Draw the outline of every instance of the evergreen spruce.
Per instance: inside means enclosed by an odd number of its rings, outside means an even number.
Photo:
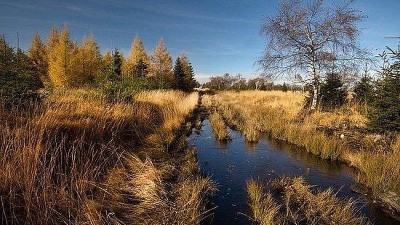
[[[187,88],[187,91],[189,91],[196,87],[197,85],[197,83],[194,77],[194,73],[193,68],[187,56],[183,53],[181,53],[179,57],[185,74],[185,84]]]
[[[322,85],[321,90],[321,103],[323,108],[326,109],[331,109],[342,105],[345,103],[347,95],[347,91],[343,85],[343,83],[341,78],[339,74],[335,73],[328,73],[327,76],[325,83]]]
[[[11,47],[8,44],[4,38],[0,38],[0,45],[1,43],[0,54],[1,59],[0,62],[0,102],[8,106],[15,104],[20,104],[37,97],[37,90],[44,86],[39,78],[39,74],[35,67],[34,63],[31,58],[20,49],[15,50]]]
[[[141,78],[142,77],[146,77],[148,73],[148,64],[143,61],[145,60],[139,59],[138,63],[136,64],[134,69],[135,73],[135,77]]]
[[[373,112],[369,115],[370,117],[372,127],[379,131],[383,132],[388,130],[395,131],[400,131],[400,62],[398,61],[383,71],[383,79],[379,81],[377,87],[375,100],[373,104]]]
[[[122,78],[122,56],[118,50],[119,49],[115,49],[113,56],[113,68],[112,79],[116,81],[120,81]]]
[[[356,101],[359,103],[363,104],[367,104],[371,102],[373,95],[373,88],[372,79],[368,76],[363,76],[359,82],[355,85],[354,91],[356,95]]]
[[[174,68],[175,89],[181,90],[184,91],[188,91],[188,86],[187,88],[185,80],[186,82],[185,72],[184,72],[182,64],[180,59],[179,56],[176,60]]]

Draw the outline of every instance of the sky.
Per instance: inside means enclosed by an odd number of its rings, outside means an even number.
[[[193,66],[197,79],[201,82],[205,82],[210,76],[221,75],[227,72],[234,75],[239,73],[247,78],[254,77],[262,72],[254,62],[262,55],[265,44],[265,38],[260,33],[261,24],[266,17],[272,17],[276,13],[279,0],[153,0],[87,0],[83,1],[69,0],[0,0],[0,33],[5,35],[7,41],[12,45],[16,46],[16,32],[18,32],[21,49],[28,50],[34,33],[39,33],[42,38],[46,37],[51,27],[61,27],[65,24],[69,25],[72,39],[80,42],[83,36],[93,32],[103,52],[109,49],[116,48],[127,54],[135,35],[139,35],[150,54],[159,40],[163,38],[170,52],[174,58],[182,52],[187,54]],[[391,36],[400,36],[400,0],[358,0],[353,7],[364,12],[368,17],[359,25],[361,32],[359,39],[361,46],[370,50],[377,54],[383,51],[386,46],[396,47],[400,40],[385,38]],[[328,0],[328,3],[336,1]]]

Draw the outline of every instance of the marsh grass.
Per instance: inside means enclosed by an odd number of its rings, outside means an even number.
[[[226,125],[225,124],[222,117],[221,116],[218,112],[214,111],[215,112],[210,113],[209,118],[210,123],[213,131],[217,140],[222,141],[226,141],[231,139],[231,136]]]
[[[357,180],[367,185],[374,193],[378,199],[384,199],[386,204],[399,212],[400,208],[400,188],[399,184],[400,176],[400,151],[400,135],[396,134],[384,135],[371,133],[367,131],[368,120],[362,113],[362,107],[356,104],[351,104],[329,111],[323,111],[307,112],[303,110],[304,95],[298,92],[262,91],[252,91],[234,92],[226,91],[207,97],[207,107],[217,109],[229,125],[234,127],[243,133],[247,139],[252,140],[245,135],[256,131],[267,133],[272,137],[292,143],[302,148],[306,151],[325,159],[343,161],[356,168],[361,172]]]
[[[303,178],[294,178],[282,177],[270,182],[269,184],[265,185],[258,181],[250,180],[247,183],[247,190],[249,198],[249,203],[253,213],[253,217],[256,222],[262,225],[270,225],[277,224],[281,225],[288,224],[344,224],[348,225],[363,224],[370,224],[367,220],[359,214],[355,208],[355,202],[350,199],[340,199],[335,195],[334,191],[330,189],[323,191],[315,191],[305,182]]]
[[[196,170],[196,162],[192,154],[187,156],[185,161],[179,160],[187,147],[183,144],[174,152],[167,148],[177,135],[181,125],[196,107],[198,97],[197,93],[187,94],[175,91],[158,91],[139,93],[132,102],[116,101],[111,104],[104,95],[94,89],[58,90],[27,114],[17,110],[11,111],[0,110],[0,202],[1,220],[2,224],[149,224],[199,224],[206,212],[203,200],[213,189],[213,183],[207,178],[200,176]],[[190,165],[185,164],[190,161]]]

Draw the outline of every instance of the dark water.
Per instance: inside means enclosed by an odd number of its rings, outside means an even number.
[[[198,148],[198,158],[201,170],[211,176],[212,179],[217,182],[219,191],[211,200],[216,207],[212,224],[221,225],[225,224],[230,225],[241,225],[252,224],[247,215],[251,215],[247,204],[246,181],[251,178],[257,178],[265,182],[283,175],[290,176],[303,176],[309,184],[313,185],[317,189],[322,189],[333,188],[338,192],[337,196],[344,198],[351,198],[356,199],[358,203],[357,207],[360,212],[368,217],[375,224],[400,224],[383,213],[366,197],[355,193],[350,190],[350,186],[354,184],[356,175],[355,171],[346,165],[322,160],[306,153],[302,150],[290,145],[263,137],[259,143],[255,144],[250,144],[246,143],[240,133],[230,130],[233,140],[225,144],[215,140],[213,132],[207,119],[202,122],[202,128],[200,132],[193,132],[190,138],[190,143]]]

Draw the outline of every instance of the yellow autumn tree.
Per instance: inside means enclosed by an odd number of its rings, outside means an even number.
[[[151,63],[150,67],[149,76],[154,77],[156,80],[160,88],[167,88],[171,86],[172,84],[173,77],[172,68],[172,59],[170,53],[169,53],[163,40],[161,39],[156,46],[154,50],[154,52],[151,58]]]
[[[87,80],[87,76],[82,75],[82,56],[81,51],[77,43],[70,40],[70,34],[68,26],[64,26],[62,30],[57,32],[53,30],[51,31],[50,36],[47,40],[56,40],[54,41],[49,41],[48,50],[49,48],[48,55],[49,68],[48,71],[49,77],[53,85],[57,87],[77,87],[83,85]]]
[[[59,36],[60,36],[58,29],[56,27],[52,27],[50,31],[47,38],[45,46],[46,54],[49,55],[49,54],[54,48],[57,44],[59,40]]]
[[[76,61],[77,67],[74,69],[77,69],[75,76],[80,76],[76,78],[81,83],[77,85],[82,85],[87,83],[91,81],[100,74],[101,70],[102,62],[102,58],[100,52],[100,48],[97,43],[93,34],[91,34],[88,36],[83,38],[82,44],[79,47],[78,53],[76,57]]]
[[[48,72],[48,63],[45,46],[42,41],[39,35],[36,33],[33,38],[31,46],[29,50],[28,51],[28,56],[31,60],[33,64],[34,70],[37,72],[42,83],[46,86],[49,84],[50,80],[49,81],[47,70]]]
[[[109,50],[105,52],[102,57],[102,70],[104,74],[108,74],[112,72],[113,60],[112,52]]]
[[[147,75],[150,64],[150,60],[141,40],[140,40],[139,36],[136,36],[130,50],[129,55],[124,64],[123,68],[123,72],[124,76],[133,77],[142,77]]]

